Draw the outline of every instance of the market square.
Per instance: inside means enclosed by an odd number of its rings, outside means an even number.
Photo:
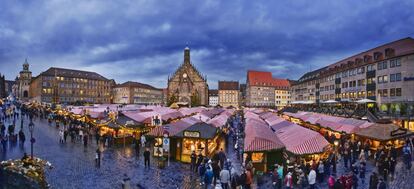
[[[303,1],[275,2],[244,1],[161,2],[159,1],[64,1],[30,2],[6,1],[0,3],[0,39],[0,189],[84,189],[273,189],[411,189],[414,185],[412,164],[414,152],[414,16],[410,7],[414,7],[413,1],[364,3],[359,1],[311,2]]]

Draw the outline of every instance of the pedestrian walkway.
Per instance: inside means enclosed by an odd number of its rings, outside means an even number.
[[[113,147],[104,149],[102,155],[101,168],[95,167],[95,152],[97,148],[96,144],[92,138],[88,141],[88,146],[85,148],[81,142],[74,143],[68,142],[64,144],[59,143],[58,129],[54,126],[49,126],[46,120],[35,119],[35,125],[34,136],[36,139],[34,146],[34,152],[35,156],[50,161],[54,168],[46,171],[46,175],[48,182],[52,188],[92,188],[109,189],[120,188],[123,175],[126,174],[131,178],[131,185],[134,188],[164,188],[168,189],[185,188],[192,188],[196,189],[200,188],[197,175],[189,170],[189,165],[172,161],[169,166],[164,169],[158,169],[156,160],[151,157],[151,169],[144,170],[143,156],[137,161],[132,146],[124,148]],[[7,151],[0,151],[0,160],[21,158],[24,152],[30,153],[30,142],[27,141],[23,147],[15,146],[8,146]],[[24,132],[28,139],[30,134],[27,127],[29,121],[26,117],[24,121]],[[19,119],[16,123],[20,123]]]

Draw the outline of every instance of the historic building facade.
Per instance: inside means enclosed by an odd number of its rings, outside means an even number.
[[[239,107],[240,103],[240,99],[239,82],[237,81],[218,81],[218,87],[219,105],[223,107],[228,107],[230,106],[235,107]]]
[[[187,46],[184,51],[184,61],[171,77],[168,78],[168,105],[177,102],[188,104],[189,106],[208,105],[208,88],[207,79],[205,75],[204,78],[201,74],[190,61],[190,50]]]
[[[410,38],[404,38],[357,54],[325,67],[304,74],[292,88],[292,101],[309,101],[315,103],[320,103],[327,100],[346,101],[354,101],[366,98],[374,100],[381,104],[381,109],[385,110],[394,104],[400,104],[404,102],[414,103],[414,39]]]
[[[114,96],[113,103],[122,104],[131,104],[152,105],[161,105],[163,102],[163,90],[161,89],[156,88],[150,85],[137,82],[136,82],[129,81],[124,83],[117,85],[112,89],[113,91]]]
[[[92,72],[52,67],[41,73],[30,82],[30,95],[31,99],[38,102],[55,103],[66,103],[70,104],[77,103],[111,103],[111,88],[113,81],[106,78],[96,72]]]
[[[209,90],[209,106],[215,107],[215,106],[219,105],[219,101],[218,90],[214,89],[215,90]]]
[[[276,97],[276,90],[290,90],[290,84],[287,79],[283,79],[273,78],[271,72],[256,71],[250,70],[247,72],[246,91],[246,106],[251,107],[272,107],[270,108],[276,107]]]
[[[16,97],[21,100],[25,100],[23,101],[29,100],[30,87],[30,83],[32,79],[32,73],[29,69],[29,64],[26,59],[23,65],[23,69],[24,70],[20,71],[19,75],[16,79],[15,84],[15,89],[14,89]]]

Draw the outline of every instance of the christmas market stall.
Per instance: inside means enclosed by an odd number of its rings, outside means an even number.
[[[355,133],[355,137],[359,140],[371,144],[371,149],[376,150],[383,147],[390,147],[392,146],[396,148],[400,148],[404,145],[405,139],[413,135],[414,133],[408,130],[393,124],[382,124],[376,123],[372,126],[360,129],[359,131]]]
[[[170,143],[170,151],[172,155],[171,157],[175,159],[180,159],[177,150],[180,146],[177,146],[177,139],[173,138],[173,136],[185,129],[196,123],[200,122],[200,121],[192,117],[189,117],[182,119],[172,123],[153,128],[150,132],[145,135],[151,138],[154,138],[154,149],[153,147],[154,156],[162,156],[163,149],[163,141],[164,135],[167,135],[167,137],[172,137]]]
[[[257,119],[251,118],[246,118],[245,134],[244,143],[244,158],[247,162],[251,161],[256,171],[261,171],[265,172],[271,169],[276,163],[281,164],[284,162],[283,157],[283,151],[285,147],[283,143],[279,140],[277,136],[269,127],[266,123]]]
[[[200,153],[204,156],[212,157],[219,149],[224,149],[225,144],[218,131],[219,131],[215,126],[202,122],[198,122],[185,129],[181,131],[172,137],[177,139],[176,159],[185,162],[190,163],[191,159],[190,157],[192,152],[194,152],[199,155]]]
[[[136,139],[140,137],[142,132],[143,133],[148,132],[149,129],[147,128],[142,124],[120,113],[115,119],[111,119],[109,122],[100,124],[100,135],[103,136],[109,136],[113,137],[113,143],[116,144],[130,144]]]

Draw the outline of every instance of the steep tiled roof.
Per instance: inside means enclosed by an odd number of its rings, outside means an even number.
[[[56,75],[60,77],[80,78],[86,79],[101,80],[109,80],[96,72],[93,72],[77,70],[62,68],[60,68],[52,67],[47,70],[41,73],[40,75],[45,76],[54,76]]]
[[[218,81],[218,90],[239,90],[239,82],[237,81]]]
[[[401,39],[373,48],[368,50],[352,56],[339,61],[333,64],[329,65],[329,68],[334,68],[335,66],[339,66],[342,64],[347,64],[349,60],[350,61],[354,61],[357,58],[363,59],[364,55],[368,55],[373,56],[375,52],[385,53],[386,49],[392,49],[396,52],[394,56],[398,56],[403,55],[410,53],[414,53],[414,39],[410,37],[406,38]]]
[[[147,84],[136,82],[130,81],[126,81],[128,82],[125,82],[121,84],[116,85],[115,88],[122,87],[133,87],[142,88],[154,90],[161,90],[163,89],[159,89]]]
[[[218,96],[218,90],[214,89],[210,89],[212,90],[209,90],[209,96]]]
[[[286,88],[290,86],[290,84],[288,80],[287,79],[283,79],[273,78],[271,72],[267,72],[259,71],[249,70],[247,74],[247,79],[250,86],[262,86],[281,87]]]

